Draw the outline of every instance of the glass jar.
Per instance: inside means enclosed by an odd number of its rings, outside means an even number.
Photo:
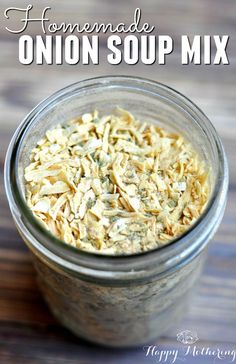
[[[40,287],[47,302],[55,316],[68,328],[79,336],[97,343],[112,346],[132,346],[150,342],[163,333],[174,321],[182,316],[188,305],[188,297],[201,271],[208,243],[218,227],[223,215],[226,199],[228,180],[228,172],[225,154],[220,140],[213,126],[204,114],[190,100],[167,86],[151,81],[135,77],[109,76],[82,81],[65,88],[45,100],[33,109],[17,129],[12,139],[7,153],[5,167],[5,186],[11,211],[18,230],[31,251],[38,275]],[[116,105],[130,111],[141,120],[155,123],[184,135],[194,146],[205,160],[209,167],[211,179],[211,194],[207,206],[202,215],[187,232],[167,245],[149,252],[126,256],[107,256],[81,251],[64,243],[53,236],[36,220],[27,206],[24,195],[24,169],[29,161],[29,154],[36,143],[52,125],[64,122],[84,113],[98,109],[101,114],[110,114]]]

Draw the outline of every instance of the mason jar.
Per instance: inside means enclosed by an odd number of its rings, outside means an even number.
[[[225,154],[222,144],[213,126],[200,109],[187,98],[170,88],[159,83],[140,78],[117,76],[111,76],[91,79],[76,83],[61,90],[43,101],[28,114],[16,131],[9,145],[5,165],[5,186],[11,212],[18,230],[30,250],[37,273],[39,284],[45,299],[53,313],[63,325],[80,337],[99,344],[118,347],[139,345],[153,341],[186,312],[189,295],[193,291],[203,266],[208,244],[219,225],[225,208],[228,182],[228,172]],[[166,245],[147,252],[122,256],[109,256],[81,251],[57,239],[38,222],[26,204],[24,186],[24,168],[28,165],[30,152],[47,130],[57,124],[62,123],[88,112],[99,110],[100,114],[110,114],[117,105],[129,111],[142,121],[147,121],[183,135],[193,146],[205,161],[209,170],[211,190],[207,205],[203,213],[186,232]]]

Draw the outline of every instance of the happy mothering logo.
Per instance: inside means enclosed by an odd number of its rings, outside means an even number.
[[[197,342],[199,340],[197,334],[194,332],[189,331],[191,330],[185,330],[177,334],[177,341],[178,341],[184,344],[193,344]]]
[[[225,349],[218,347],[213,348],[197,345],[196,344],[199,340],[197,333],[189,330],[184,330],[176,334],[176,340],[180,343],[180,347],[176,349],[166,349],[160,348],[155,345],[144,346],[143,349],[144,350],[146,359],[150,359],[155,363],[170,363],[172,364],[179,361],[186,362],[190,360],[199,357],[206,358],[214,363],[218,362],[223,363],[231,363],[235,362],[236,358],[236,349]]]

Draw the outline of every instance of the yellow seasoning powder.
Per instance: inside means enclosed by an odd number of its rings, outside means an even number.
[[[32,151],[29,164],[25,169],[25,185],[27,204],[35,216],[51,233],[68,244],[86,251],[112,255],[132,254],[150,250],[166,244],[186,231],[203,212],[209,197],[209,179],[205,164],[191,145],[181,136],[149,123],[139,121],[128,111],[118,108],[115,114],[100,117],[97,111],[85,114],[62,125],[58,125],[47,132]]]

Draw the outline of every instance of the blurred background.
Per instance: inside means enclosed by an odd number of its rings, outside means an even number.
[[[140,7],[142,11],[142,21],[155,25],[154,35],[165,34],[170,35],[174,41],[174,52],[166,58],[166,65],[161,66],[157,64],[146,66],[141,63],[130,66],[123,63],[114,67],[107,63],[106,37],[110,34],[100,34],[100,56],[99,65],[32,65],[24,66],[18,62],[18,35],[11,34],[5,30],[5,26],[14,28],[14,22],[4,19],[4,10],[11,6],[25,8],[29,1],[1,0],[0,57],[1,66],[0,71],[0,236],[0,364],[23,363],[65,364],[100,363],[106,361],[113,364],[140,363],[154,363],[157,359],[145,356],[142,348],[127,350],[110,350],[93,346],[76,338],[57,323],[42,300],[35,278],[35,273],[27,250],[16,230],[8,208],[3,185],[3,167],[6,150],[13,132],[27,113],[41,100],[66,85],[87,78],[109,74],[114,75],[119,74],[141,76],[162,82],[180,91],[192,100],[203,110],[213,123],[224,143],[230,166],[230,183],[228,204],[222,224],[210,245],[208,259],[199,285],[184,320],[177,326],[173,326],[166,335],[157,342],[158,348],[173,350],[182,345],[176,341],[176,333],[186,329],[196,332],[200,340],[198,344],[205,347],[227,349],[236,349],[236,171],[235,166],[236,118],[236,0],[157,0],[135,1],[128,0],[112,1],[106,0],[30,1],[34,7],[32,16],[40,16],[44,6],[51,6],[50,19],[59,23],[65,21],[75,23],[96,22],[131,23],[135,8]],[[227,49],[231,65],[181,65],[180,50],[180,38],[182,34],[190,35],[230,35],[230,40]],[[33,35],[42,34],[38,24],[32,22],[25,33]],[[212,357],[195,357],[194,363],[213,363]]]

